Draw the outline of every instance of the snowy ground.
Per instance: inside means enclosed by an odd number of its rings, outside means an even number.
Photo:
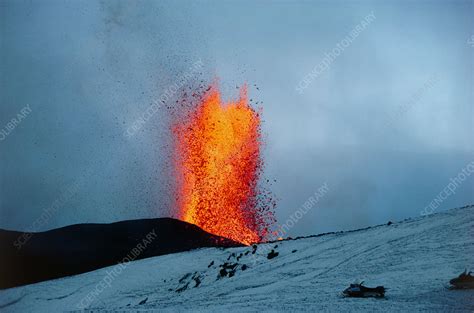
[[[424,217],[362,230],[259,245],[255,254],[251,253],[253,247],[221,249],[208,248],[132,262],[102,290],[99,284],[115,268],[111,267],[71,277],[0,291],[0,312],[42,312],[79,311],[80,302],[87,303],[86,296],[93,300],[87,310],[96,312],[209,311],[215,312],[238,311],[385,311],[405,312],[420,311],[474,311],[474,290],[460,291],[450,291],[443,287],[449,280],[467,268],[474,270],[474,206]],[[356,279],[364,280],[367,286],[383,285],[388,288],[386,299],[350,299],[340,297],[340,292]],[[218,278],[220,266],[226,262],[231,265],[238,262],[234,276]],[[271,260],[267,259],[268,252],[276,245],[279,255]],[[244,264],[249,268],[242,270]]]

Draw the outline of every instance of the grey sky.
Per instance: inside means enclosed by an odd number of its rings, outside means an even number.
[[[123,137],[124,131],[162,92],[200,58],[204,65],[199,79],[218,77],[226,98],[237,97],[235,86],[247,82],[250,86],[250,98],[263,103],[264,117],[266,177],[277,180],[271,187],[279,199],[277,214],[281,222],[297,209],[326,181],[331,191],[291,229],[290,236],[359,227],[418,215],[461,169],[473,160],[474,46],[468,42],[474,33],[474,3],[470,1],[395,1],[300,2],[280,1],[172,1],[10,1],[0,0],[0,127],[4,127],[27,103],[33,111],[0,144],[0,227],[27,230],[48,206],[89,169],[94,171],[42,228],[47,229],[80,222],[108,222],[125,219],[166,216],[170,214],[166,119],[166,112],[156,114],[135,137]],[[294,88],[371,11],[376,18],[300,95]],[[470,176],[437,210],[474,203],[474,177]],[[429,88],[423,88],[434,76],[437,81]]]

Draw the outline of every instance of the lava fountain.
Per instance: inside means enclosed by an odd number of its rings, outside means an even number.
[[[187,112],[186,116],[173,124],[175,144],[175,159],[177,179],[177,202],[180,219],[198,226],[208,232],[246,244],[256,243],[265,239],[269,233],[270,224],[274,221],[271,205],[265,203],[265,197],[259,189],[258,184],[263,164],[261,157],[261,123],[260,114],[249,105],[246,86],[241,89],[239,100],[223,103],[217,86],[210,86],[200,99],[198,104]]]

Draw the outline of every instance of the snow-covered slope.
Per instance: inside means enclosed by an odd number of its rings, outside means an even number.
[[[207,248],[131,262],[116,276],[111,277],[112,270],[118,267],[110,267],[71,277],[0,291],[0,312],[37,312],[80,311],[80,305],[87,305],[90,311],[213,311],[217,312],[232,311],[400,311],[408,312],[417,310],[440,311],[474,311],[474,290],[452,291],[443,288],[448,280],[467,268],[474,269],[474,205],[424,217],[357,231],[338,233],[259,245],[254,255],[252,247],[222,249]],[[342,298],[340,292],[356,279],[364,280],[367,286],[383,285],[388,288],[387,299],[366,299]],[[222,265],[227,262],[229,267],[236,263],[234,276],[218,278]],[[273,248],[279,255],[269,260],[267,255]]]

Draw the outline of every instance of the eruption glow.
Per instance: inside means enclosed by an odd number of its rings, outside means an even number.
[[[246,88],[241,90],[239,101],[223,104],[217,87],[209,87],[198,105],[189,112],[184,119],[174,124],[173,130],[176,144],[175,159],[178,178],[178,203],[181,219],[199,226],[206,231],[247,244],[263,241],[268,234],[270,223],[274,220],[273,215],[267,204],[262,204],[262,195],[257,186],[262,167],[260,151],[261,142],[260,115],[248,104]]]

